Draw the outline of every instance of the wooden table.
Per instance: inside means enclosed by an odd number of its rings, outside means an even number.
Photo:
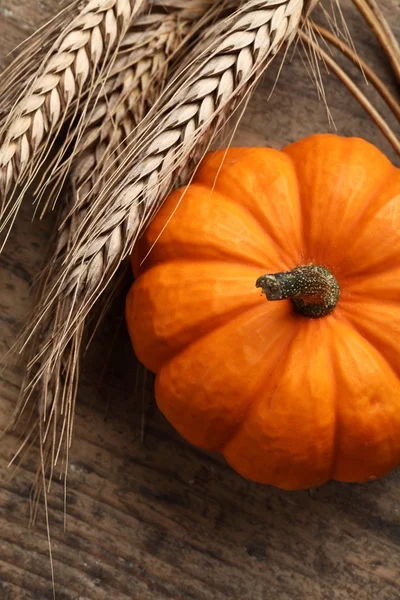
[[[400,471],[364,486],[330,483],[312,492],[286,493],[244,481],[215,456],[208,456],[192,448],[178,437],[151,403],[144,444],[140,440],[140,398],[134,398],[135,366],[118,303],[102,327],[85,365],[78,406],[69,480],[67,529],[64,534],[62,484],[55,485],[49,501],[57,596],[61,600],[167,600],[398,600],[400,596]],[[16,436],[10,435],[0,443],[0,600],[52,599],[52,591],[44,517],[41,511],[36,528],[28,531],[29,488],[36,459],[35,451],[11,481],[7,464],[19,444]],[[241,144],[269,144],[279,147],[303,135],[331,129],[325,111],[298,53],[284,68],[272,98],[267,102],[277,67],[263,83],[249,107],[238,135]],[[29,287],[41,263],[52,218],[31,224],[31,209],[27,206],[18,221],[5,252],[0,257],[0,353],[3,357],[15,339],[18,324],[32,304]],[[0,0],[0,57],[4,55],[60,6],[55,0]],[[393,151],[359,106],[334,77],[324,74],[325,92],[338,132],[367,137],[395,160]],[[360,54],[393,86],[382,52],[350,1],[343,0],[342,6]],[[23,370],[14,366],[12,357],[6,356],[0,375],[0,426],[5,426],[15,404]],[[400,18],[397,0],[380,1],[399,35]],[[379,100],[377,105],[399,133],[399,127]],[[352,70],[355,78],[375,101],[375,93],[364,85],[361,76]],[[110,341],[114,340],[109,358],[104,360]]]

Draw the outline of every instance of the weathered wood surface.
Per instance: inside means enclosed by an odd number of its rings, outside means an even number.
[[[103,327],[88,358],[79,399],[69,481],[67,530],[64,534],[62,484],[57,485],[49,500],[57,592],[59,600],[127,600],[224,600],[398,600],[400,596],[400,471],[364,486],[329,483],[313,492],[286,493],[241,480],[218,458],[204,454],[186,445],[152,406],[144,445],[140,441],[140,398],[134,398],[135,366],[121,317],[121,308],[117,306]],[[28,530],[28,499],[35,455],[22,467],[11,481],[7,463],[18,446],[18,439],[11,435],[0,442],[0,600],[52,599],[46,532],[42,513],[35,530]],[[303,135],[330,129],[324,106],[319,100],[298,53],[284,68],[272,98],[267,102],[273,74],[264,82],[249,107],[237,137],[241,144],[270,144],[279,147]],[[4,254],[0,255],[0,354],[3,358],[15,339],[18,324],[31,306],[30,285],[40,266],[52,220],[30,223],[31,212],[28,208],[20,217]],[[0,0],[0,54],[1,58],[60,5],[52,0]],[[362,110],[334,78],[323,75],[327,97],[338,132],[348,135],[364,135],[395,159],[392,150]],[[379,47],[349,0],[341,3],[358,49],[390,85],[394,83]],[[5,426],[15,404],[23,370],[14,366],[12,357],[6,355],[0,375],[0,427]],[[397,0],[381,0],[387,14],[399,35],[400,18]],[[381,103],[377,103],[394,127],[400,128]],[[354,77],[374,100],[375,94],[363,85],[360,75]],[[115,340],[107,361],[110,340]]]

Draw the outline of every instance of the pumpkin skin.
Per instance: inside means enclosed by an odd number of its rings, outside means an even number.
[[[331,479],[347,482],[362,482],[380,477],[400,465],[400,172],[376,147],[360,139],[321,134],[301,140],[280,151],[264,148],[234,148],[207,154],[192,184],[170,195],[136,247],[132,259],[136,279],[127,297],[126,318],[132,343],[139,360],[156,375],[155,399],[162,413],[185,439],[200,448],[221,453],[236,472],[249,479],[287,489],[311,488]],[[262,274],[285,271],[307,264],[323,265],[335,276],[340,288],[340,298],[332,313],[316,320],[298,314],[290,300],[270,303],[254,284]]]

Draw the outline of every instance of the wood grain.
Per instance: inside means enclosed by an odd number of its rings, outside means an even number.
[[[50,497],[50,513],[58,599],[63,600],[240,600],[398,600],[400,596],[400,472],[363,486],[330,483],[312,492],[287,493],[244,481],[215,456],[208,456],[184,443],[160,415],[152,402],[146,402],[147,425],[144,443],[140,441],[142,395],[135,398],[136,366],[123,323],[121,298],[107,318],[86,360],[79,400],[69,479],[67,532],[63,530],[63,485],[56,484]],[[42,511],[35,529],[28,530],[29,489],[36,458],[34,451],[12,479],[7,464],[18,446],[17,434],[5,437],[0,444],[0,600],[52,599],[46,530]],[[13,345],[20,322],[33,305],[29,287],[39,270],[53,219],[31,223],[32,209],[26,206],[0,259],[0,352],[4,365],[0,372],[0,428],[6,425],[16,401],[22,373],[7,350]],[[237,136],[236,143],[281,146],[301,136],[320,131],[333,130],[304,65],[299,51],[286,63],[272,97],[268,100],[278,66],[271,71],[249,106]],[[61,6],[60,2],[35,0],[0,0],[0,56],[4,57],[20,41]],[[327,99],[338,133],[364,136],[397,161],[390,147],[357,104],[333,77],[323,74]],[[349,0],[341,3],[358,50],[394,90],[394,83],[382,52]],[[399,125],[352,67],[351,72],[399,134]],[[381,0],[398,36],[400,23],[397,0]],[[151,396],[151,381],[146,382],[144,397]]]

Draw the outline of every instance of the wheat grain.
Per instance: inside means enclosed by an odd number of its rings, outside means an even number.
[[[29,183],[54,140],[55,135],[62,124],[74,111],[84,95],[90,96],[108,63],[112,63],[114,53],[133,18],[148,6],[148,0],[91,0],[80,12],[55,42],[51,51],[42,62],[35,77],[23,99],[19,101],[4,124],[1,134],[0,159],[0,193],[4,198],[11,190],[11,198],[7,201],[3,201],[3,209],[0,213],[0,229],[14,219],[24,193],[15,196],[16,185]]]
[[[49,482],[50,486],[57,462],[64,466],[62,474],[64,481],[64,514],[66,515],[66,495],[69,449],[71,444],[79,371],[79,362],[83,333],[83,322],[77,329],[63,352],[55,356],[52,352],[54,336],[70,307],[69,298],[61,299],[56,309],[47,322],[43,322],[37,333],[44,351],[38,359],[34,358],[28,372],[27,385],[23,388],[21,398],[17,408],[16,417],[25,410],[33,415],[33,425],[27,433],[38,437],[41,457],[33,487],[31,521],[35,519],[40,495],[44,496],[51,565],[52,564],[51,543],[47,506],[46,472],[50,465]],[[112,95],[105,97],[104,107],[108,107],[110,118],[107,127],[99,129],[97,121],[92,122],[85,138],[92,141],[77,162],[73,176],[72,205],[79,199],[79,189],[85,196],[88,180],[93,184],[94,172],[99,168],[93,169],[93,159],[100,153],[102,166],[104,177],[107,172],[107,162],[104,158],[113,147],[119,152],[119,140],[127,136],[140,118],[145,108],[145,102],[140,99],[141,94],[148,104],[154,97],[154,85],[160,85],[160,78],[156,76],[158,71],[165,71],[166,60],[159,60],[162,47],[155,45],[152,37],[153,59],[149,62],[152,52],[146,54],[145,58],[135,63],[130,55],[128,78],[126,64],[119,63],[116,74],[105,88]],[[66,220],[62,229],[65,235],[58,238],[57,255],[61,257],[68,252],[70,240],[74,233],[73,223]],[[181,22],[172,37],[167,33],[163,24],[164,55],[171,54],[185,27]],[[86,209],[79,205],[79,211],[73,212],[71,218],[80,221]],[[103,111],[99,105],[98,119],[101,119]],[[38,404],[36,404],[35,392],[39,392]],[[90,191],[85,201],[90,202]],[[132,72],[132,62],[137,66]],[[100,134],[101,143],[96,146]],[[126,89],[127,79],[130,85]]]

